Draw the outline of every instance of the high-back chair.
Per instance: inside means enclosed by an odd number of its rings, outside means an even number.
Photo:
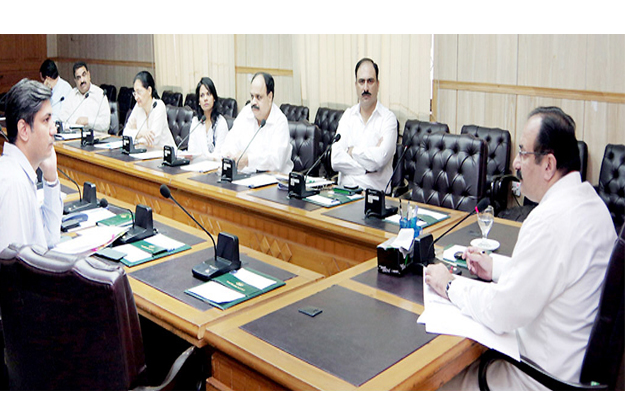
[[[605,202],[612,217],[616,229],[619,231],[624,224],[625,210],[625,145],[621,144],[608,144],[605,149],[600,171],[598,185],[596,188],[599,195]]]
[[[166,105],[170,105],[178,107],[182,107],[182,93],[167,90],[162,92],[161,99]]]
[[[189,136],[193,115],[193,111],[188,108],[169,105],[166,105],[166,109],[169,128],[171,132],[177,147],[181,150],[186,150],[188,146]]]
[[[301,106],[289,104],[281,104],[280,109],[287,118],[288,121],[308,121],[309,117],[309,108],[305,106]]]
[[[110,123],[108,133],[110,134],[117,135],[120,130],[119,109],[117,102],[109,102],[110,110]]]
[[[625,359],[624,346],[625,317],[624,308],[625,293],[624,286],[625,246],[625,227],[623,227],[616,241],[606,271],[597,315],[592,328],[583,362],[579,383],[563,382],[522,356],[520,362],[494,350],[489,350],[481,357],[479,369],[479,385],[481,390],[489,390],[486,377],[487,368],[494,360],[501,359],[512,364],[531,377],[548,388],[554,390],[606,390],[623,389],[623,364]]]
[[[192,346],[179,357],[163,383],[155,388],[146,388],[143,382],[147,372],[140,326],[132,291],[123,268],[117,265],[110,265],[90,257],[84,258],[71,257],[35,246],[19,246],[12,244],[0,253],[0,308],[2,315],[5,343],[4,355],[8,369],[10,388],[16,390],[102,390],[163,389],[173,387],[182,367],[191,360],[195,351]]]
[[[308,170],[316,161],[319,156],[319,151],[318,146],[321,133],[317,126],[306,121],[288,121],[292,150],[291,158],[294,165],[293,171],[300,172]],[[318,166],[310,172],[310,175],[317,176],[320,167]]]
[[[101,84],[100,87],[104,92],[105,96],[106,95],[109,102],[113,102],[117,101],[117,89],[114,85],[106,84]]]
[[[216,106],[220,114],[226,117],[236,118],[238,114],[238,106],[236,100],[233,98],[220,98],[215,106]]]
[[[510,131],[497,128],[492,128],[474,125],[464,125],[461,129],[461,134],[470,134],[479,139],[485,140],[488,146],[485,186],[485,193],[490,199],[496,214],[507,208],[508,193],[510,188],[510,183],[514,178],[505,176],[510,174],[511,144],[512,146]]]
[[[424,136],[415,146],[415,160],[414,177],[412,181],[412,200],[442,207],[470,212],[476,207],[477,203],[484,195],[487,147],[486,142],[467,134],[459,135],[444,133],[437,133]]]
[[[320,130],[321,136],[319,146],[320,153],[324,152],[330,144],[335,136],[338,124],[345,110],[343,110],[320,107],[317,111],[314,123]],[[331,169],[330,152],[322,159],[323,171],[326,177],[331,177],[337,173]]]
[[[121,86],[119,90],[117,101],[119,105],[119,118],[120,124],[125,124],[130,113],[136,102],[133,95],[133,88]]]

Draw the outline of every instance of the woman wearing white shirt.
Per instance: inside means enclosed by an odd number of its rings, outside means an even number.
[[[213,81],[208,77],[203,77],[198,84],[196,88],[196,97],[198,98],[197,111],[200,121],[195,115],[192,120],[190,140],[189,141],[188,152],[193,155],[206,157],[213,160],[221,160],[221,148],[228,132],[228,126],[224,117],[218,113],[216,106],[219,100]],[[197,127],[199,123],[204,127]]]
[[[133,95],[136,100],[136,104],[131,113],[122,135],[132,136],[135,143],[144,143],[150,146],[162,146],[167,145],[176,147],[175,143],[168,124],[166,107],[162,100],[160,100],[155,87],[155,83],[151,74],[147,71],[143,71],[138,73],[135,77],[133,85],[134,90]]]

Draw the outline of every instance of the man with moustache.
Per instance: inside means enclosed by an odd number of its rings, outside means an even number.
[[[250,173],[258,171],[273,171],[287,174],[292,171],[293,165],[291,158],[292,149],[287,118],[273,102],[274,94],[274,78],[267,73],[259,72],[252,79],[250,90],[250,103],[243,108],[235,120],[232,128],[226,136],[222,150],[222,155],[235,160],[239,159],[237,170],[243,173]],[[264,119],[267,123],[261,129],[261,123]]]
[[[394,114],[378,101],[379,82],[378,77],[379,70],[377,64],[368,58],[363,58],[356,65],[355,71],[356,79],[355,87],[359,99],[359,103],[345,111],[337,128],[337,134],[341,135],[340,140],[332,147],[331,156],[332,168],[339,173],[339,186],[370,188],[384,191],[393,171],[392,163],[396,148],[397,138],[397,120]]]
[[[52,93],[50,89],[37,81],[22,79],[7,93],[6,108],[6,121],[8,141],[4,143],[3,153],[0,160],[0,252],[12,243],[35,245],[50,248],[60,241],[60,229],[63,207],[58,176],[53,136],[56,132],[50,99]],[[44,199],[42,206],[37,201],[37,168],[42,169]]]
[[[532,110],[521,136],[518,153],[513,164],[521,180],[521,192],[531,200],[539,203],[522,225],[511,259],[503,262],[470,247],[465,256],[470,272],[489,282],[474,281],[466,278],[455,278],[442,264],[430,265],[426,268],[425,281],[440,295],[447,298],[465,314],[497,333],[516,332],[521,354],[561,380],[578,382],[585,352],[593,323],[597,314],[603,280],[616,236],[610,215],[606,206],[589,183],[581,181],[579,154],[573,119],[556,106]],[[487,381],[492,390],[541,390],[543,386],[508,363],[497,361],[488,368]],[[478,389],[478,360],[443,387],[447,390]]]
[[[99,132],[108,132],[110,124],[110,107],[104,91],[99,87],[91,83],[90,73],[85,62],[76,62],[73,67],[74,78],[76,86],[64,101],[60,116],[61,121],[65,124],[72,125],[81,125]]]

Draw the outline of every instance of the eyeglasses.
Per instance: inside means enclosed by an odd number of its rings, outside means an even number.
[[[525,158],[528,155],[543,156],[548,154],[551,152],[534,152],[524,151],[522,146],[519,146],[518,150],[518,154],[521,158]]]

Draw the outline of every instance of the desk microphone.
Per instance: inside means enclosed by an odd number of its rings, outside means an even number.
[[[187,144],[190,138],[190,135],[200,126],[206,121],[206,115],[202,115],[201,119],[200,119],[198,124],[189,132],[187,136],[182,140],[177,148],[179,150],[183,149]]]
[[[218,242],[216,245],[213,237],[185,208],[175,200],[167,186],[162,184],[160,188],[160,192],[163,197],[172,200],[179,207],[211,238],[214,248],[214,259],[207,260],[192,268],[193,276],[201,280],[206,281],[210,279],[240,268],[241,264],[239,257],[239,244],[237,236],[226,233],[220,232],[218,236]]]
[[[408,148],[408,145],[405,145],[401,154],[384,191],[373,189],[366,189],[365,194],[365,217],[374,217],[383,219],[396,213],[398,209],[396,206],[386,207],[385,202],[385,193],[392,181],[397,170],[402,164],[403,159]]]
[[[59,168],[56,169],[73,183],[77,188],[79,195],[79,200],[71,202],[65,204],[63,210],[63,214],[67,214],[97,208],[98,204],[96,193],[96,185],[86,181],[83,186],[83,193],[82,196],[77,182]]]
[[[432,233],[423,234],[415,239],[414,262],[426,265],[435,258],[433,245],[464,221],[475,213],[479,213],[485,210],[490,204],[490,199],[487,197],[483,197],[478,203],[476,207],[472,211],[462,218],[450,228],[437,238],[436,240],[432,241]]]
[[[65,98],[63,95],[61,98],[51,105],[53,107],[62,102],[66,99]]]
[[[70,124],[69,122],[71,118],[75,113],[78,109],[89,96],[90,92],[87,92],[84,96],[80,103],[78,104],[74,110],[66,120],[67,123]]]
[[[337,133],[324,151],[308,170],[303,174],[296,172],[292,172],[289,174],[288,187],[288,198],[297,198],[301,199],[318,193],[318,191],[310,190],[306,190],[306,178],[311,171],[316,167],[332,148],[333,144],[341,138],[341,135]]]
[[[237,174],[237,168],[240,161],[242,157],[245,153],[257,135],[260,130],[264,127],[266,123],[266,119],[263,119],[260,124],[260,126],[239,157],[236,162],[232,159],[228,158],[222,158],[222,173],[221,177],[220,182],[228,181],[230,182],[235,180],[247,178],[251,174]]]
[[[134,148],[134,138],[127,136],[122,136],[122,153],[127,154],[132,154],[143,153],[148,150],[144,148]],[[141,130],[148,120],[148,116],[146,114],[146,118],[135,134],[135,138]],[[152,109],[156,108],[157,102],[153,102]]]
[[[153,213],[151,208],[142,204],[136,204],[135,217],[130,209],[119,207],[121,209],[130,213],[133,223],[131,228],[126,233],[116,240],[116,244],[126,244],[145,239],[155,234],[156,232],[153,225]]]
[[[188,134],[180,143],[181,146],[176,148],[171,146],[165,145],[163,149],[164,153],[163,160],[163,165],[174,167],[186,165],[190,163],[190,160],[185,158],[176,158],[176,150],[180,150],[184,142],[188,140],[193,131],[194,131],[206,121],[206,117],[207,116],[203,115],[199,123]]]

